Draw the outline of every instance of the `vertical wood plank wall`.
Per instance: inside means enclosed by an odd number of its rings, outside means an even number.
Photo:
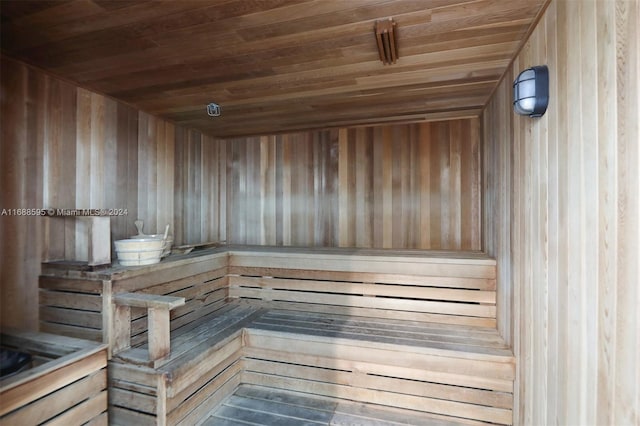
[[[175,244],[196,243],[210,241],[225,241],[227,224],[226,215],[226,147],[224,143],[209,136],[204,135],[197,131],[176,126],[175,137],[175,166],[174,217],[175,221],[174,238]]]
[[[289,245],[456,249],[480,249],[480,119],[406,125],[320,131],[220,141],[170,123],[103,96],[84,90],[2,55],[1,92],[0,209],[56,207],[61,208],[126,208],[129,214],[112,218],[112,240],[135,235],[134,219],[143,219],[146,233],[161,231],[168,222],[171,226],[176,244],[226,240],[230,243]],[[43,259],[75,259],[88,248],[76,235],[77,224],[74,219],[4,216],[0,217],[0,319],[3,326],[37,329],[37,279]]]
[[[477,119],[431,123],[332,130],[263,137],[247,138],[226,141],[227,167],[227,215],[229,219],[227,239],[231,243],[281,245],[480,250],[480,172],[479,123]]]
[[[640,423],[640,297],[638,282],[640,260],[639,105],[640,97],[640,7],[637,0],[554,0],[483,113],[484,152],[484,216],[483,235],[487,251],[498,258],[498,317],[500,330],[514,346],[517,362],[516,403],[514,407],[515,424],[597,424],[636,425]],[[519,71],[540,63],[549,65],[551,101],[546,115],[539,120],[515,116],[511,108],[511,83]]]
[[[128,209],[128,215],[112,217],[112,240],[136,234],[133,222],[138,217],[144,219],[147,233],[163,228],[168,223],[174,226],[174,125],[105,97],[74,86],[2,56],[2,82],[0,161],[0,209],[35,208],[109,208]],[[1,216],[0,221],[0,256],[1,320],[3,325],[37,330],[38,278],[41,261],[48,259],[76,259],[86,252],[85,241],[76,241],[76,227],[82,226],[72,219],[25,216]]]

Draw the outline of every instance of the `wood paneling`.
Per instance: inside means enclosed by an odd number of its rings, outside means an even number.
[[[137,234],[132,222],[139,217],[145,221],[145,230],[150,233],[162,229],[168,222],[174,229],[174,125],[107,98],[69,84],[2,56],[2,133],[0,151],[1,209],[84,208],[127,209],[127,215],[112,217],[111,222],[112,240]],[[83,222],[72,218],[53,218],[8,215],[0,217],[0,273],[3,326],[37,329],[37,284],[41,261],[49,259],[86,259],[87,245],[84,239],[76,238],[76,231],[83,227]]]
[[[23,371],[4,377],[0,385],[0,395],[2,402],[0,406],[0,424],[7,425],[40,424],[106,424],[107,398],[107,346],[72,338],[43,333],[25,333],[12,331],[0,335],[4,348],[29,354],[32,360]]]
[[[201,0],[155,1],[152,8],[142,0],[121,2],[89,0],[72,2],[47,2],[26,5],[19,1],[2,2],[2,50],[9,55],[44,68],[98,92],[129,102],[138,108],[217,137],[269,134],[309,129],[423,120],[436,118],[477,116],[523,39],[545,0],[279,0],[206,2]],[[390,17],[397,21],[399,58],[396,64],[384,66],[378,58],[373,28],[376,20]],[[222,116],[213,120],[205,114],[205,105],[213,101],[222,105]]]
[[[126,208],[128,214],[111,218],[112,240],[136,234],[133,222],[137,217],[145,221],[145,232],[159,232],[169,222],[177,244],[223,241],[243,244],[480,250],[480,180],[479,119],[471,119],[418,124],[329,130],[270,136],[221,140],[175,125],[115,101],[64,82],[8,58],[2,56],[2,127],[0,208]],[[0,230],[0,281],[2,285],[2,325],[37,329],[37,280],[42,260],[83,259],[88,251],[85,239],[75,237],[83,225],[74,218],[45,218],[29,216],[2,216]]]
[[[279,245],[480,250],[480,178],[479,121],[475,119],[431,123],[331,130],[263,137],[226,140],[228,242],[236,244],[256,244]]]
[[[175,244],[198,243],[208,241],[226,241],[226,174],[225,160],[226,148],[225,144],[194,130],[188,130],[180,126],[176,126],[175,141],[175,172],[174,210],[176,227],[174,237]]]
[[[488,105],[483,116],[484,140],[484,233],[486,251],[498,259],[498,320],[501,333],[513,343],[518,367],[516,390],[515,422],[522,424],[608,424],[631,425],[640,422],[640,333],[638,276],[640,233],[639,131],[640,75],[640,6],[637,1],[580,1],[554,0]],[[536,120],[515,116],[511,110],[510,85],[517,73],[529,66],[547,63],[550,69],[551,103],[545,116]]]

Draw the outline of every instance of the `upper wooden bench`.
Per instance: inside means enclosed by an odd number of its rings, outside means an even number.
[[[79,303],[71,294],[93,298],[93,302],[82,310],[102,316],[101,327],[94,337],[106,339],[116,356],[110,363],[110,416],[115,423],[188,423],[204,418],[208,411],[243,383],[346,398],[357,401],[418,410],[433,418],[510,424],[514,365],[512,353],[495,330],[495,261],[479,253],[230,247],[175,258],[155,266],[127,269],[117,267],[101,272],[63,271],[54,265],[45,266],[46,276],[41,277],[42,327],[68,332],[90,328],[72,319]],[[162,296],[158,300],[170,323],[155,330],[171,329],[171,339],[148,336],[148,311],[155,302],[139,294]],[[129,340],[122,338],[122,322],[129,315],[131,319]],[[171,350],[168,354],[158,349],[157,341]]]
[[[308,311],[487,327],[496,327],[495,261],[479,253],[363,250],[335,249],[296,249],[284,248],[277,251],[257,250],[229,251],[229,296],[273,301],[271,306]]]

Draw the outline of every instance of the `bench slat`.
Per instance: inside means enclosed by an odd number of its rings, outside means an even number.
[[[239,297],[257,299],[295,302],[302,303],[335,305],[342,306],[384,309],[388,310],[433,313],[452,315],[495,318],[497,308],[493,305],[487,305],[463,303],[387,298],[382,298],[352,295],[340,295],[324,293],[249,288],[241,287],[232,287],[229,291],[230,297]]]
[[[496,296],[495,291],[488,291],[442,288],[435,288],[424,285],[406,285],[402,281],[390,284],[375,284],[363,282],[346,282],[268,278],[230,276],[228,283],[232,286],[259,287],[265,289],[290,290],[299,290],[329,293],[345,293],[359,295],[382,296],[400,298],[406,298],[455,301],[460,302],[472,302],[488,304],[495,304]]]
[[[323,270],[258,267],[229,267],[229,279],[235,276],[252,277],[272,277],[277,278],[343,282],[362,282],[386,284],[395,284],[400,283],[408,285],[453,288],[491,291],[496,289],[495,279],[485,278],[452,277],[381,273],[332,271]]]
[[[428,416],[424,413],[417,414],[416,412],[388,407],[365,405],[349,401],[315,395],[308,395],[280,390],[276,391],[272,388],[259,387],[248,385],[242,385],[234,394],[238,396],[269,402],[274,402],[327,411],[331,412],[335,424],[361,424],[366,419],[371,419],[373,424],[378,425],[382,422],[389,422],[394,425],[401,424],[413,425],[428,424],[432,426],[459,426],[463,424],[473,424],[469,421],[461,422],[450,417],[432,415]],[[341,416],[350,416],[346,418]]]
[[[311,252],[303,254],[299,253],[257,252],[243,252],[231,251],[229,255],[229,267],[277,267],[293,269],[312,269],[332,271],[359,272],[373,272],[395,274],[406,274],[432,276],[444,276],[474,278],[495,278],[495,260],[487,258],[483,259],[455,259],[450,257],[408,256],[378,255],[363,256],[356,254],[336,254],[328,255]]]
[[[452,373],[438,370],[437,364],[433,369],[417,369],[410,366],[402,366],[367,362],[359,360],[352,360],[341,358],[324,357],[316,354],[311,355],[291,352],[280,352],[275,350],[246,346],[244,354],[246,364],[252,359],[263,360],[276,360],[280,362],[295,365],[311,365],[334,370],[359,371],[376,376],[409,378],[418,381],[444,384],[466,388],[483,389],[511,394],[513,390],[513,381],[509,379],[500,379],[466,374],[462,371]]]
[[[492,317],[476,317],[433,313],[427,312],[403,311],[374,308],[366,308],[351,306],[326,305],[302,302],[280,301],[262,301],[263,306],[293,312],[320,314],[331,314],[349,316],[368,317],[374,319],[405,321],[439,324],[468,326],[474,328],[496,328],[496,319]]]
[[[486,347],[505,348],[503,341],[497,336],[476,337],[469,334],[465,336],[436,332],[426,332],[422,333],[387,329],[378,329],[367,327],[362,324],[336,323],[326,324],[322,322],[307,322],[287,320],[275,320],[271,318],[263,318],[257,320],[251,325],[255,328],[289,331],[307,334],[315,334],[332,335],[353,338],[357,340],[377,340],[414,346],[429,345],[433,343],[444,343]]]
[[[327,367],[316,366],[312,360],[310,365],[297,365],[286,362],[257,359],[246,359],[244,364],[247,371],[284,376],[299,377],[311,380],[330,382],[345,385],[352,385],[364,388],[390,391],[400,393],[408,393],[425,397],[444,398],[454,401],[483,405],[489,405],[500,408],[510,409],[513,402],[512,395],[508,393],[496,392],[488,390],[467,388],[463,390],[457,385],[424,382],[416,379],[413,374],[407,377],[381,377],[365,373],[358,368],[336,374],[335,360],[327,361]],[[377,366],[381,369],[387,366]]]
[[[245,341],[248,346],[288,352],[294,351],[299,353],[341,358],[357,361],[383,363],[393,359],[398,365],[407,365],[420,369],[430,369],[437,365],[441,372],[460,373],[511,380],[515,379],[515,366],[511,350],[450,344],[445,345],[413,346],[369,340],[357,340],[332,336],[299,334],[274,330],[266,330],[250,327],[245,330]]]
[[[471,418],[494,423],[511,425],[512,421],[512,410],[497,408],[487,406],[462,403],[451,401],[444,399],[428,398],[379,390],[359,388],[347,385],[341,385],[333,383],[307,380],[303,378],[291,378],[251,372],[244,372],[242,381],[249,384],[273,387],[326,396],[330,396],[368,403],[387,405],[414,410],[419,406],[421,411],[444,415],[450,415],[465,418]]]

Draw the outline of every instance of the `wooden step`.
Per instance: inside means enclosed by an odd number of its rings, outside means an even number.
[[[255,320],[245,331],[242,383],[264,386],[403,409],[420,411],[428,415],[445,415],[460,419],[501,424],[511,424],[515,367],[514,356],[494,329],[442,324],[433,324],[361,317],[353,317],[274,310],[266,313]]]

